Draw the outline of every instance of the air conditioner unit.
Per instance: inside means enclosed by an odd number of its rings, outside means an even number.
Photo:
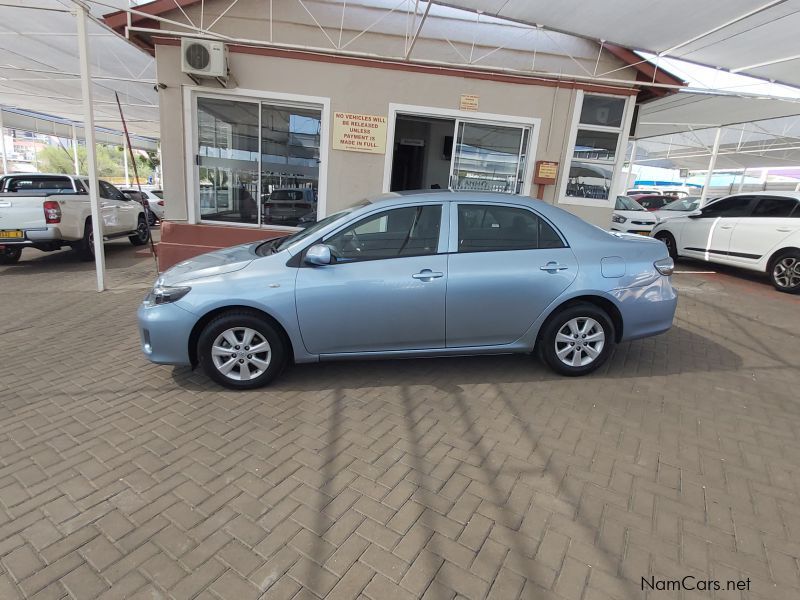
[[[183,73],[196,77],[226,78],[228,74],[227,46],[222,42],[187,38],[181,38],[181,49],[182,59],[181,64]]]

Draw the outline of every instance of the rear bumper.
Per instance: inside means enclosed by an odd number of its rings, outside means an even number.
[[[139,331],[142,351],[150,361],[159,364],[187,365],[191,363],[188,350],[190,335],[198,317],[173,303],[149,307],[140,304],[137,314]]]
[[[669,277],[659,276],[656,280],[645,286],[615,290],[610,293],[617,301],[623,319],[623,333],[622,340],[627,341],[660,334],[669,330],[672,326],[677,306],[677,294],[672,286]]]
[[[46,228],[24,229],[23,232],[25,237],[17,239],[0,239],[0,246],[7,245],[13,245],[32,246],[41,243],[49,243],[58,242],[66,244],[71,243],[63,239],[63,235],[59,227],[47,227]]]

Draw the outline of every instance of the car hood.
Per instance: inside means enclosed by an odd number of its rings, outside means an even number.
[[[614,210],[614,213],[625,217],[632,220],[642,220],[647,221],[656,222],[657,220],[654,213],[649,211],[627,210]]]
[[[195,279],[219,275],[241,270],[253,261],[257,256],[255,250],[262,242],[255,242],[214,251],[194,257],[177,264],[163,273],[159,279],[162,284],[168,286]]]
[[[651,213],[657,217],[659,221],[670,220],[681,217],[685,217],[693,212],[693,211],[658,210]]]

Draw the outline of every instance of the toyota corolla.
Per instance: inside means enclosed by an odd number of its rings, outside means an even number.
[[[200,366],[215,382],[236,389],[256,388],[273,380],[287,364],[332,360],[536,352],[556,373],[582,376],[602,366],[617,343],[662,333],[672,326],[677,298],[670,281],[674,264],[663,243],[643,236],[606,232],[557,207],[525,197],[475,192],[445,192],[387,196],[338,212],[289,237],[220,250],[182,262],[160,276],[138,311],[142,348],[148,359],[159,364]]]

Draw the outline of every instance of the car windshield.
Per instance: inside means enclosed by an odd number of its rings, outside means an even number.
[[[333,223],[359,208],[369,203],[365,201],[333,214],[320,220],[306,228],[288,236],[265,242],[256,248],[256,253],[260,256],[266,256],[275,252],[279,252],[285,249],[290,245],[314,235],[323,228]]]
[[[618,196],[616,201],[615,210],[644,211],[645,209],[632,198],[625,196]]]
[[[695,197],[688,197],[673,201],[664,206],[662,210],[673,211],[688,212],[696,210],[699,205],[700,199]]]
[[[301,190],[276,190],[270,195],[269,199],[272,201],[299,201],[304,199],[304,192]]]

